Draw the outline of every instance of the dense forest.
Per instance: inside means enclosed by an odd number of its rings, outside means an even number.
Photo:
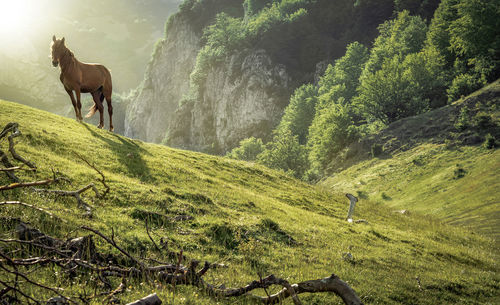
[[[256,161],[271,167],[284,170],[298,177],[313,181],[325,175],[329,167],[329,163],[349,145],[400,119],[422,113],[445,105],[482,87],[500,76],[500,6],[498,2],[483,0],[446,0],[441,2],[430,21],[427,1],[395,1],[395,17],[378,25],[378,34],[373,43],[362,41],[349,43],[344,55],[329,65],[317,84],[307,83],[296,89],[277,128],[273,132],[273,140],[266,143],[257,138],[247,138],[228,154],[231,158]],[[252,40],[252,33],[289,24],[308,18],[339,21],[331,16],[322,18],[307,10],[307,5],[317,1],[246,1],[245,5],[247,14],[244,19],[236,19],[223,14],[218,15],[216,23],[210,27],[206,33],[208,43],[204,53],[214,56],[234,47],[234,43],[241,40]],[[369,1],[357,1],[354,7],[361,5],[370,6]],[[320,12],[340,12],[337,8]],[[197,63],[201,66],[204,61],[203,56]],[[255,15],[247,16],[256,11]]]

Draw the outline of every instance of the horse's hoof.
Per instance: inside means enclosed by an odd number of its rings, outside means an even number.
[[[112,126],[109,130],[110,132],[114,132],[114,128]]]
[[[97,125],[97,128],[102,129],[103,127],[103,125]]]

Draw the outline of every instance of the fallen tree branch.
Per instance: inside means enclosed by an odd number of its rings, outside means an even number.
[[[44,189],[40,189],[34,188],[33,191],[39,193],[45,193],[54,194],[60,196],[64,196],[73,197],[76,199],[78,207],[83,208],[87,217],[92,217],[92,210],[91,206],[84,201],[80,195],[88,190],[92,189],[98,198],[100,196],[99,192],[93,183],[91,183],[78,190],[74,191],[54,190]]]
[[[22,166],[16,166],[8,168],[0,168],[0,172],[14,171],[18,170],[31,171],[36,171],[36,169],[34,168],[23,168],[24,165],[20,165]]]
[[[110,188],[106,183],[104,174],[94,165],[92,164],[87,160],[83,157],[77,153],[75,153],[76,156],[84,162],[90,167],[95,170],[99,175],[100,173],[101,178],[99,181],[102,183],[105,188],[105,191],[101,194],[96,193],[96,196],[101,199],[105,198],[108,193],[109,193],[110,189]]]
[[[54,217],[54,215],[46,210],[36,206],[19,201],[3,201],[5,202],[0,202],[0,206],[11,205],[19,205],[31,208],[42,212],[49,215],[50,217]],[[65,222],[67,222],[63,219],[60,219]]]
[[[58,181],[57,177],[56,179],[50,179],[23,183],[21,182],[15,182],[7,185],[1,186],[0,187],[0,191],[10,190],[12,189],[24,187],[30,187],[43,185],[47,185],[58,182]]]
[[[164,284],[177,285],[191,285],[203,289],[207,294],[216,298],[231,298],[245,296],[261,304],[278,304],[287,298],[291,297],[295,305],[302,304],[298,297],[299,294],[306,293],[332,292],[341,297],[345,304],[356,305],[363,304],[351,287],[334,274],[326,278],[302,282],[292,285],[284,279],[271,275],[252,282],[243,287],[235,288],[227,288],[223,285],[218,287],[205,282],[202,278],[210,269],[214,269],[222,265],[205,262],[202,268],[197,270],[200,261],[192,260],[187,268],[180,264],[186,257],[180,252],[176,263],[153,266],[148,266],[120,247],[114,240],[114,230],[111,237],[106,236],[98,230],[85,226],[80,227],[99,236],[130,260],[124,264],[132,264],[125,267],[113,262],[121,261],[117,258],[111,258],[98,253],[91,239],[92,235],[70,239],[66,241],[51,237],[33,228],[21,223],[18,230],[19,240],[0,240],[0,242],[16,242],[22,244],[27,244],[33,247],[47,251],[40,256],[39,250],[36,257],[17,259],[12,259],[5,254],[1,254],[0,268],[9,270],[8,272],[24,279],[20,272],[10,270],[2,265],[6,263],[12,266],[22,266],[26,268],[55,265],[63,269],[67,273],[73,273],[80,269],[83,275],[95,274],[109,288],[111,283],[104,278],[109,277],[122,277],[122,283],[115,290],[108,292],[94,293],[93,297],[86,297],[87,300],[99,297],[105,297],[109,301],[125,289],[124,278],[130,278],[145,281],[152,284],[154,280]],[[268,294],[266,289],[274,285],[278,285],[284,287],[274,294]],[[252,293],[256,289],[265,289],[267,296],[259,296]],[[131,304],[147,304],[143,298]],[[85,259],[82,258],[82,253],[93,253]],[[7,294],[12,292],[5,284]],[[59,291],[53,287],[53,292]]]

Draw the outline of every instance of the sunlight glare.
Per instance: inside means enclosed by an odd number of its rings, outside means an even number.
[[[34,16],[35,10],[34,6],[37,1],[23,0],[0,0],[0,35],[5,36],[14,36],[25,33],[29,30],[32,25],[32,20]]]

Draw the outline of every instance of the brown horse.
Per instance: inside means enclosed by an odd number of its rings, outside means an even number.
[[[100,113],[100,122],[98,128],[104,127],[104,116],[103,114],[104,108],[102,103],[105,97],[107,104],[110,123],[110,131],[113,131],[112,114],[113,113],[111,100],[112,90],[112,84],[111,75],[108,69],[102,65],[98,64],[89,64],[78,61],[73,54],[65,45],[65,38],[58,40],[53,35],[53,41],[51,45],[52,57],[52,64],[56,67],[59,65],[61,69],[60,79],[66,91],[70,97],[75,110],[76,118],[79,122],[83,120],[81,113],[81,103],[80,99],[81,93],[91,93],[95,104],[90,108],[89,113],[85,116],[88,118],[95,114],[98,109]],[[76,97],[76,102],[72,92],[75,91]]]

